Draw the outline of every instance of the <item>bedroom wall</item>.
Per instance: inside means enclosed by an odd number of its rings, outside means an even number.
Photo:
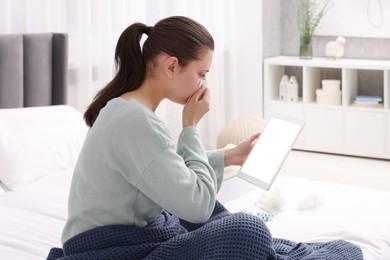
[[[281,18],[281,0],[263,0],[263,8],[262,12],[263,20],[263,29],[262,27],[263,35],[263,58],[266,58],[279,55],[281,54],[282,47],[281,34],[282,23]]]
[[[372,59],[390,59],[390,38],[371,38],[349,37],[345,37],[347,41],[346,43],[344,57],[347,58]],[[297,55],[299,46],[299,38],[296,20],[296,15],[298,8],[299,0],[279,1],[277,2],[281,2],[280,11],[282,19],[281,34],[281,40],[282,44],[281,49],[281,53],[285,55]],[[336,38],[332,36],[315,36],[313,43],[313,54],[316,56],[325,56],[325,45],[330,41]],[[267,2],[272,0],[266,0]]]
[[[299,0],[290,0],[286,1],[280,0],[263,0],[263,57],[265,58],[280,55],[296,56],[299,55],[299,34],[296,19],[296,15],[298,8]],[[346,37],[346,43],[344,53],[344,58],[369,59],[379,59],[390,60],[390,38],[385,38]],[[359,79],[359,93],[364,94],[383,95],[383,78],[374,73],[362,73]],[[325,57],[325,47],[328,42],[335,39],[339,35],[331,36],[319,36],[315,35],[313,39],[313,56],[321,57]]]
[[[237,72],[238,96],[238,111],[240,115],[255,115],[261,117],[263,113],[262,106],[263,94],[262,87],[262,75],[263,71],[262,66],[262,48],[263,50],[262,31],[258,29],[262,27],[262,1],[254,0],[243,0],[237,7],[236,12],[237,18],[241,23],[239,28],[236,33],[238,39],[236,48],[237,52],[236,67]]]

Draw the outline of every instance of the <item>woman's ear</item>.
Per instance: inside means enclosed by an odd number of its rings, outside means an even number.
[[[177,72],[179,68],[178,59],[176,57],[172,56],[171,56],[167,58],[165,62],[164,71],[167,75],[169,78],[173,78],[175,73],[177,73]]]

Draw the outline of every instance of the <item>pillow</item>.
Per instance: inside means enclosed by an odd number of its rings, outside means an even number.
[[[244,115],[237,118],[229,123],[222,129],[217,138],[217,149],[220,149],[224,147],[229,144],[233,144],[237,145],[243,141],[250,137],[254,134],[262,131],[267,121],[260,117],[247,115],[247,116]]]
[[[82,114],[70,106],[64,105],[59,105],[55,106],[50,106],[8,109],[0,109],[0,181],[11,190],[20,188],[36,180],[45,176],[74,166],[76,162],[88,129],[82,118]]]

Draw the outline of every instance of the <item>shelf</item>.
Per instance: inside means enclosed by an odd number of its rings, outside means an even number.
[[[341,106],[351,106],[356,96],[370,94],[379,95],[383,96],[384,101],[384,105],[383,109],[390,110],[390,61],[378,60],[355,60],[351,59],[335,60],[331,60],[324,58],[314,58],[311,60],[300,59],[297,57],[281,56],[272,58],[265,59],[265,85],[270,87],[265,89],[265,100],[274,99],[279,99],[279,84],[283,75],[294,76],[297,78],[299,85],[299,94],[302,99],[304,104],[316,102],[316,90],[322,88],[322,79],[336,79],[341,81]],[[373,85],[374,90],[370,89],[368,93],[364,91],[364,87],[375,81],[377,83]]]
[[[332,60],[324,58],[315,58],[308,60],[297,57],[283,56],[264,59],[264,117],[268,118],[272,113],[280,113],[302,119],[307,123],[295,148],[300,149],[370,157],[386,159],[390,159],[390,61],[382,60],[372,60],[352,59]],[[339,79],[341,83],[340,89],[341,95],[340,105],[329,105],[317,103],[316,89],[322,88],[322,79]],[[293,76],[298,79],[299,87],[299,102],[279,101],[279,84],[283,75]],[[381,107],[357,106],[352,104],[358,95],[379,95],[384,99]],[[374,88],[367,88],[368,84]]]
[[[279,56],[266,59],[266,63],[270,65],[298,66],[304,66],[326,68],[349,68],[353,69],[374,70],[390,70],[390,60],[378,60],[356,59],[344,59],[336,60],[318,57],[314,57],[313,59],[300,59],[299,57],[291,56]]]
[[[384,111],[384,107],[378,107],[360,106],[348,105],[350,106],[334,105],[327,105],[317,104],[316,102],[312,102],[304,103],[302,101],[298,102],[289,102],[277,100],[273,100],[265,101],[269,104],[284,106],[300,106],[309,108],[312,107],[317,107],[331,109],[346,110],[367,111],[376,111],[380,112]]]

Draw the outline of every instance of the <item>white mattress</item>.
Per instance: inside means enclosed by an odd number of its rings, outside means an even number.
[[[235,212],[262,202],[280,206],[280,210],[274,212],[275,216],[267,225],[273,236],[301,242],[320,242],[341,239],[351,242],[361,247],[365,260],[390,259],[390,191],[381,191],[368,188],[332,183],[312,181],[296,178],[278,177],[272,189],[268,193],[258,189],[225,204],[228,209]],[[306,209],[301,209],[300,205],[306,205]]]
[[[41,179],[20,190],[9,192],[3,192],[0,196],[0,221],[1,225],[0,238],[0,259],[11,259],[15,260],[22,259],[45,259],[51,247],[57,246],[61,247],[60,238],[67,214],[67,202],[71,178],[72,170],[67,170],[52,174]]]

